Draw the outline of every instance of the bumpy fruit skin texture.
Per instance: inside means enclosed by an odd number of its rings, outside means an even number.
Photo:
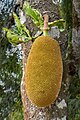
[[[60,48],[58,42],[50,37],[51,36],[40,36],[35,40],[33,44],[30,52],[28,58],[25,73],[26,89],[28,97],[34,105],[38,106],[39,107],[44,107],[49,105],[56,100],[57,97],[60,90],[62,78],[63,68],[62,60],[61,55]]]

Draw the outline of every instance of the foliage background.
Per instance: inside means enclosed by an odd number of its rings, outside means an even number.
[[[10,44],[7,40],[7,39],[4,35],[4,33],[2,29],[3,25],[5,27],[10,27],[8,26],[12,24],[10,20],[11,15],[12,11],[12,10],[16,4],[16,1],[14,0],[10,0],[12,1],[8,0],[8,1],[4,0],[2,1],[0,1],[0,120],[8,119],[9,120],[9,118],[13,120],[13,119],[20,120],[23,115],[22,113],[23,111],[22,112],[22,107],[20,91],[20,86],[22,74],[22,61],[21,46],[15,47]],[[11,114],[10,116],[12,116],[8,118],[8,115]],[[19,116],[20,118],[20,119],[18,118]],[[15,117],[12,117],[13,116]]]

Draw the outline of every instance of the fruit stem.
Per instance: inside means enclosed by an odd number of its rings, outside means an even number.
[[[43,34],[44,36],[48,36],[48,30],[43,30]]]
[[[45,13],[43,16],[44,20],[43,33],[44,36],[47,36],[48,34],[48,29],[49,31],[48,24],[48,19],[49,19],[47,14]]]

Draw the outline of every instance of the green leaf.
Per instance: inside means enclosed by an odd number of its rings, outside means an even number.
[[[35,39],[42,34],[42,31],[38,31],[35,35],[36,36],[31,37],[34,39]]]
[[[10,33],[12,32],[7,32],[7,37],[10,43],[14,45],[15,46],[21,42],[24,42],[19,38],[21,37],[15,34]]]
[[[62,33],[65,29],[65,21],[62,19],[58,20],[57,20],[53,22],[49,22],[48,24],[50,29],[52,26],[58,26],[59,29]]]
[[[14,18],[18,29],[18,33],[21,35],[25,34],[25,33],[30,37],[31,37],[30,34],[29,30],[27,29],[25,25],[21,24],[20,20],[16,14],[16,13],[13,12],[13,16]]]
[[[39,23],[40,27],[43,27],[44,23],[44,21],[41,14],[40,13],[40,12],[35,9],[33,9],[38,19],[38,25]],[[35,22],[35,21],[34,20],[34,22]]]
[[[33,39],[30,37],[25,36],[27,35],[19,35],[10,30],[6,28],[3,28],[3,31],[4,29],[7,33],[7,37],[9,42],[15,46],[20,43],[24,43],[29,41]]]
[[[29,4],[28,2],[25,2],[23,6],[23,9],[26,14],[27,15],[31,17],[34,23],[34,24],[38,25],[36,26],[41,28],[43,26],[44,22],[42,16],[39,12],[40,11],[35,10],[37,9],[32,9]]]
[[[3,28],[3,31],[4,29],[7,33],[7,37],[9,42],[15,46],[20,43],[24,41],[21,39],[22,37],[16,34],[12,31],[6,28]]]
[[[17,15],[15,15],[17,14],[13,12],[13,16],[18,29],[18,32],[21,32],[21,23]]]
[[[30,37],[32,36],[30,36],[30,32],[26,27],[26,26],[22,24],[22,28],[25,33]]]

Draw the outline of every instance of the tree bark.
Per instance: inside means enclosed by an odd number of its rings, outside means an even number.
[[[24,111],[24,120],[67,120],[67,115],[68,117],[67,112],[68,114],[67,109],[67,101],[68,95],[69,79],[71,78],[69,78],[67,70],[68,70],[68,67],[65,61],[64,57],[66,53],[66,45],[65,45],[67,40],[65,32],[61,33],[59,31],[55,26],[55,28],[53,27],[50,32],[49,32],[52,37],[57,39],[61,47],[62,55],[63,56],[64,68],[63,67],[64,71],[63,76],[62,85],[59,95],[55,102],[49,106],[48,107],[40,108],[37,107],[32,104],[31,103],[28,98],[26,94],[25,83],[25,68],[27,61],[28,54],[30,50],[32,43],[31,41],[28,43],[22,45],[23,57],[23,75],[21,85],[21,93],[23,105]],[[53,4],[52,0],[37,0],[33,1],[35,0],[31,0],[29,1],[32,7],[37,8],[40,12],[41,10],[41,14],[44,11],[49,11],[50,22],[51,21],[52,21],[56,19],[59,19],[60,18],[58,8],[58,6]],[[28,21],[26,22],[30,24],[26,26],[30,29],[33,28],[32,31],[32,34],[34,34],[33,30],[34,31],[36,29],[32,23],[33,22]]]

